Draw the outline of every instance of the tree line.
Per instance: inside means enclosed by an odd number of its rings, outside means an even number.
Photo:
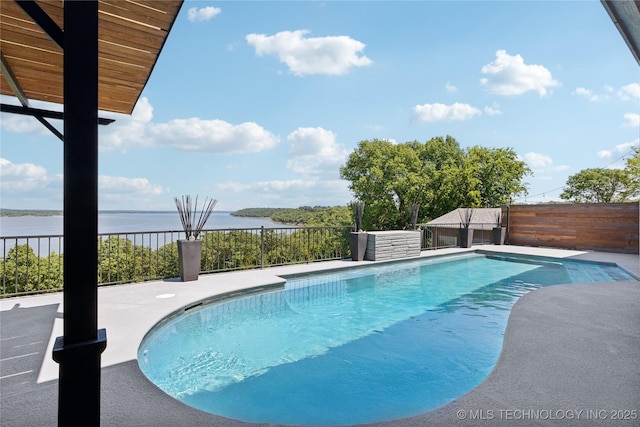
[[[640,195],[640,147],[635,147],[625,161],[625,167],[621,169],[599,168],[590,168],[582,170],[568,178],[566,185],[560,197],[572,203],[612,203],[632,200]]]
[[[276,223],[291,225],[308,226],[346,226],[354,223],[349,206],[344,206],[303,206],[296,208],[249,208],[236,211],[231,214],[232,216],[269,218]]]
[[[491,148],[476,146],[462,149],[453,136],[433,138],[423,143],[415,141],[398,144],[378,139],[361,141],[340,170],[340,176],[349,182],[349,187],[356,199],[365,203],[363,229],[378,230],[403,228],[408,224],[410,207],[419,204],[418,223],[427,222],[460,207],[497,207],[510,203],[514,199],[528,194],[528,186],[524,179],[532,174],[531,169],[520,159],[512,148]],[[636,146],[627,158],[623,169],[603,168],[591,168],[583,170],[569,177],[559,198],[571,203],[609,203],[635,200],[640,194],[640,147]]]
[[[418,223],[426,222],[461,207],[496,207],[509,203],[511,199],[519,195],[527,195],[527,186],[522,179],[532,173],[525,162],[520,159],[512,148],[487,148],[478,146],[462,149],[457,141],[451,136],[433,138],[423,143],[416,141],[397,144],[378,139],[361,141],[340,171],[341,177],[349,182],[349,187],[356,199],[365,202],[363,228],[381,230],[402,228],[409,222],[409,209],[412,204],[419,204]]]

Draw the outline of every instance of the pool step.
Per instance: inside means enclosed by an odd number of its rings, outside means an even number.
[[[633,280],[630,276],[626,274],[616,266],[611,266],[599,264],[595,265],[586,264],[582,265],[574,264],[567,264],[566,267],[573,283],[588,283],[612,281],[616,281]]]

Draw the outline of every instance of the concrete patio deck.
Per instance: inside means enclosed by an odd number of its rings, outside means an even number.
[[[640,281],[612,283],[557,285],[526,294],[513,307],[505,333],[502,353],[492,373],[474,390],[445,406],[415,417],[374,424],[378,426],[485,425],[640,425]],[[257,425],[223,418],[187,407],[162,392],[139,371],[136,359],[138,346],[148,330],[165,316],[197,301],[219,295],[283,283],[282,276],[306,272],[368,264],[373,262],[330,261],[317,263],[201,276],[198,282],[158,281],[99,288],[99,327],[107,329],[108,346],[102,357],[102,426],[253,426]],[[0,344],[0,426],[57,426],[57,365],[51,358],[53,340],[62,334],[62,293],[0,300],[1,339]],[[507,246],[479,246],[470,249],[611,262],[615,263],[640,278],[640,263],[637,255],[628,255]],[[462,248],[422,252],[423,257],[468,251]]]

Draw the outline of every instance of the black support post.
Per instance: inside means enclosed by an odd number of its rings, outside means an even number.
[[[58,426],[100,426],[100,372],[101,354],[106,346],[106,330],[97,330],[97,278],[98,150],[98,1],[64,1],[64,229],[64,336],[57,338],[53,352],[53,359],[59,363],[59,387]]]

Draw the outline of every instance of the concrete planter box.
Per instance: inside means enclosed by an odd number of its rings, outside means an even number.
[[[376,261],[420,256],[421,246],[420,233],[416,231],[399,231],[378,231],[368,232],[367,248],[364,259]]]
[[[184,282],[197,280],[200,272],[202,245],[202,240],[178,240],[177,243],[180,274],[181,280]]]

